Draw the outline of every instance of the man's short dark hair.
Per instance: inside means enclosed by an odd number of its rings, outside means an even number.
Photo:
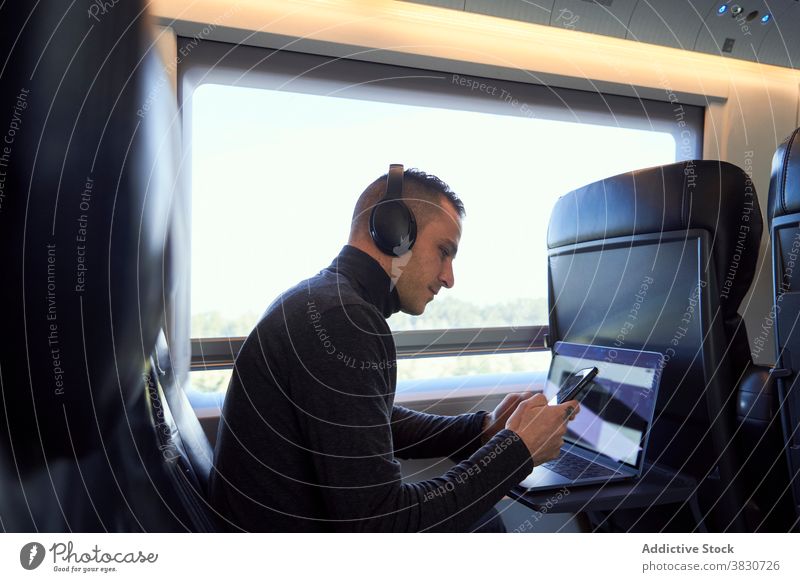
[[[465,215],[465,210],[463,202],[450,188],[446,183],[437,177],[417,169],[408,169],[404,171],[403,194],[403,200],[414,213],[420,230],[432,218],[438,214],[433,210],[441,207],[441,198],[447,199],[462,219]],[[372,182],[361,195],[354,210],[351,234],[361,231],[366,232],[369,216],[372,208],[385,195],[387,173]]]
[[[404,191],[414,192],[418,188],[432,193],[437,192],[447,199],[453,206],[461,218],[465,218],[465,208],[463,203],[456,193],[452,191],[448,184],[436,176],[425,172],[415,168],[404,170]],[[385,182],[388,174],[384,174],[378,180]],[[411,187],[407,188],[410,183]]]

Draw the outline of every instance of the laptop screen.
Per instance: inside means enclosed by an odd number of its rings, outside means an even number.
[[[556,394],[573,371],[589,367],[597,367],[599,371],[581,397],[581,412],[569,423],[565,440],[639,469],[654,411],[663,358],[659,353],[557,342],[555,348],[545,388],[545,395],[549,399]]]

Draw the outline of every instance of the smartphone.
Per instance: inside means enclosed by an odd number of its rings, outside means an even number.
[[[557,394],[550,400],[549,404],[553,405],[562,403],[576,398],[584,387],[586,387],[599,372],[598,367],[590,367],[578,370],[569,375],[562,385]]]

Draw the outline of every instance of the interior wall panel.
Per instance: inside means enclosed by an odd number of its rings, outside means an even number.
[[[471,12],[539,24],[547,25],[550,21],[554,0],[539,0],[528,2],[523,2],[519,0],[466,0],[465,10]]]
[[[752,61],[759,60],[758,52],[764,38],[775,26],[776,22],[786,22],[784,15],[792,6],[787,2],[766,2],[762,0],[737,0],[737,2],[731,3],[725,13],[719,15],[716,9],[712,9],[706,20],[706,26],[701,28],[693,50],[706,53]],[[769,22],[761,23],[761,17],[767,14],[773,14]],[[734,6],[740,6],[742,10],[738,16],[734,16]],[[732,47],[728,46],[732,40]]]
[[[550,25],[557,27],[578,31],[622,38],[626,38],[629,23],[635,6],[638,0],[599,0],[595,1],[579,0],[556,0],[551,13]]]
[[[660,2],[656,0],[641,0],[637,3],[631,18],[627,38],[633,40],[677,48],[691,50],[694,46],[697,37],[710,11],[715,8],[719,0],[676,0],[668,2]]]
[[[798,25],[800,25],[800,3],[793,0],[788,0],[786,8],[779,17],[775,18],[773,25],[764,37],[758,51],[759,62],[794,68],[800,67],[800,34],[798,34]]]

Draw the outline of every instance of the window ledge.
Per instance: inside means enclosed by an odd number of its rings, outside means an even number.
[[[547,375],[545,371],[487,374],[416,380],[404,380],[398,382],[395,399],[396,404],[405,405],[446,401],[455,402],[462,400],[481,400],[485,398],[502,397],[509,393],[527,391],[542,392]],[[189,389],[187,396],[198,418],[203,419],[219,417],[224,399],[224,393],[205,393]]]
[[[535,371],[525,372],[463,376],[456,376],[443,378],[399,381],[396,393],[395,404],[404,404],[447,400],[470,399],[488,397],[529,390],[542,393],[547,375],[547,371]]]

